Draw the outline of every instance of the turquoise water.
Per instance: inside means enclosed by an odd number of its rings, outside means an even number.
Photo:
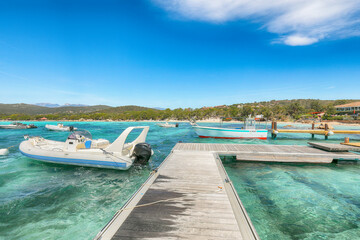
[[[261,239],[273,240],[278,239],[360,239],[360,164],[341,164],[319,165],[282,164],[242,163],[226,162],[225,167],[233,183]]]
[[[42,136],[49,139],[64,141],[69,133],[47,131],[44,126],[46,122],[35,122],[39,129],[17,130],[0,130],[0,148],[12,147],[8,156],[0,156],[0,239],[92,239],[145,180],[153,168],[159,165],[178,141],[189,142],[241,143],[258,144],[305,144],[310,140],[309,135],[279,135],[278,140],[221,140],[197,138],[188,123],[181,123],[179,128],[173,129],[159,128],[155,123],[115,122],[83,122],[66,124],[89,130],[95,138],[106,138],[113,142],[127,126],[149,125],[150,129],[147,140],[152,146],[155,153],[147,167],[133,167],[127,171],[68,166],[38,162],[22,156],[17,149],[25,134]],[[226,161],[225,166],[259,234],[262,239],[324,239],[328,238],[347,239],[359,238],[360,204],[359,165],[354,164],[310,165],[296,165],[237,163]],[[330,142],[341,142],[344,136],[339,135],[330,137]],[[319,136],[314,141],[323,141],[323,137]],[[202,124],[212,126],[217,124]],[[353,137],[360,140],[360,136]]]

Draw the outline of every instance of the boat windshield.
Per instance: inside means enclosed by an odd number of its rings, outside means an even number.
[[[68,139],[82,140],[85,139],[92,139],[92,137],[91,133],[85,130],[77,130],[79,131],[75,131],[71,133],[68,137]]]
[[[255,129],[256,122],[254,118],[247,118],[244,123],[244,129]]]

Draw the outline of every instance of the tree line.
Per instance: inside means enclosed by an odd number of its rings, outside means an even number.
[[[319,100],[300,100],[276,101],[241,104],[236,104],[225,106],[197,108],[198,109],[187,108],[167,109],[163,110],[149,109],[137,111],[127,111],[119,113],[106,111],[107,112],[77,113],[38,114],[12,114],[10,115],[0,114],[0,119],[5,120],[39,120],[44,117],[50,120],[71,120],[75,121],[84,120],[105,120],[126,121],[133,120],[137,121],[142,120],[167,120],[171,119],[176,120],[184,120],[195,119],[202,120],[211,118],[228,117],[246,117],[250,115],[263,115],[264,118],[271,120],[271,119],[284,120],[284,121],[311,118],[315,116],[311,113],[318,112],[326,112],[322,119],[333,119],[340,120],[341,116],[333,116],[337,113],[334,105],[345,103],[348,100],[339,100],[330,102]]]

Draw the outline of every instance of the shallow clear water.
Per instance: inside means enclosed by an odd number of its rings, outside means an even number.
[[[341,164],[319,165],[246,163],[225,162],[225,168],[237,191],[261,239],[340,239],[360,239],[360,164]]]
[[[195,134],[188,123],[181,123],[179,128],[166,129],[158,127],[155,123],[141,122],[91,122],[65,123],[90,131],[94,138],[104,138],[113,141],[127,126],[149,125],[150,129],[147,140],[152,146],[155,153],[147,167],[133,167],[127,171],[68,166],[38,162],[22,156],[18,150],[18,146],[23,139],[23,134],[36,135],[55,140],[64,141],[69,133],[47,131],[44,126],[47,122],[35,122],[39,129],[17,130],[0,130],[0,148],[12,147],[8,156],[0,156],[0,238],[9,239],[92,239],[111,218],[115,213],[147,178],[152,169],[157,167],[165,158],[178,141],[189,142],[241,143],[256,144],[305,144],[310,140],[309,135],[303,134],[292,135],[287,134],[279,135],[278,140],[221,140],[197,138]],[[225,166],[241,197],[254,224],[262,239],[307,239],[323,239],[329,236],[341,239],[353,239],[359,236],[360,209],[359,165],[334,165],[330,166],[263,164],[225,162]],[[329,142],[340,142],[344,136],[331,136]],[[319,136],[314,141],[323,141],[323,137]],[[218,124],[201,124],[215,127]],[[353,137],[360,140],[360,136]]]

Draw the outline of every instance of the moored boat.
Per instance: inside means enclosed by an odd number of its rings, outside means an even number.
[[[46,128],[49,130],[54,131],[73,131],[78,129],[72,126],[65,126],[61,123],[56,124],[58,125],[54,125],[46,124],[45,127]]]
[[[179,124],[178,123],[174,124],[170,124],[167,122],[165,123],[158,123],[156,124],[160,127],[169,128],[174,128],[179,126]]]
[[[195,123],[191,124],[196,133],[200,138],[209,138],[232,139],[260,139],[265,140],[267,139],[268,131],[267,129],[256,129],[256,122],[254,118],[245,118],[244,125],[242,128],[232,128],[218,127],[214,127],[200,126]]]
[[[18,122],[14,122],[8,125],[0,125],[0,128],[3,129],[25,129],[38,128],[33,124],[25,124]]]
[[[94,140],[89,132],[83,130],[81,131],[75,131],[70,134],[65,142],[49,140],[39,137],[31,137],[25,136],[25,140],[20,144],[19,149],[22,154],[33,159],[45,162],[102,168],[109,168],[123,170],[129,169],[135,162],[146,163],[153,153],[149,144],[145,143],[146,137],[149,130],[148,126],[142,127],[130,127],[124,130],[120,136],[111,144],[105,139],[100,139]],[[138,137],[133,141],[129,143],[125,143],[127,136],[135,129],[142,129],[142,130]]]
[[[8,148],[3,148],[5,149],[0,149],[0,156],[9,154],[9,152]]]

